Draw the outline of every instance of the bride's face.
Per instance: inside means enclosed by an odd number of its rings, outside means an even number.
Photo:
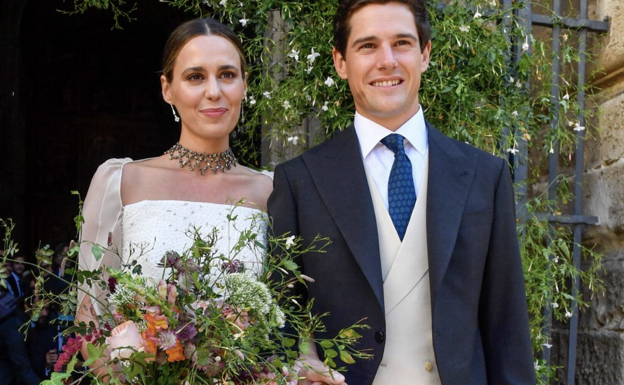
[[[161,76],[162,89],[164,99],[175,106],[180,116],[182,124],[181,143],[199,151],[205,151],[203,143],[221,140],[217,146],[226,148],[211,149],[211,151],[224,151],[227,147],[228,135],[235,127],[239,119],[242,100],[247,88],[241,68],[240,56],[234,46],[224,37],[214,36],[199,36],[192,39],[183,46],[175,60],[172,81],[168,82],[165,77]]]

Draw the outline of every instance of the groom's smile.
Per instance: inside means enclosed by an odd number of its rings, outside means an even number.
[[[421,73],[427,69],[429,61],[430,44],[421,52],[420,43],[414,17],[407,5],[392,2],[384,4],[370,4],[354,12],[349,21],[350,30],[344,56],[335,49],[333,54],[335,67],[340,77],[347,80],[358,112],[363,116],[391,130],[396,130],[414,115],[419,109],[418,91],[420,87]]]

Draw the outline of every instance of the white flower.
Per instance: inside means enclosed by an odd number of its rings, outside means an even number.
[[[527,51],[529,49],[528,38],[528,36],[522,46],[522,50],[525,51]]]
[[[292,145],[297,145],[298,143],[299,137],[297,136],[292,136],[287,139],[288,142],[294,144]],[[292,241],[291,243],[289,243],[290,237],[287,241],[286,245],[287,249],[292,245]]]
[[[477,10],[474,16],[475,19],[480,18],[481,18],[482,14],[480,13],[479,12],[477,7]]]
[[[549,151],[549,153],[554,154],[554,149],[551,147]]]
[[[569,100],[570,97],[568,93],[566,91],[566,94],[561,98],[565,100]]]
[[[240,19],[239,21],[244,28],[247,24],[249,20],[250,19],[246,19],[244,18],[245,19]]]
[[[576,122],[574,127],[573,130],[576,131],[581,131],[585,130],[585,127],[583,126],[579,126],[581,125],[577,122]]]
[[[571,318],[573,314],[566,308],[566,312],[565,315],[567,318]]]
[[[535,369],[536,371],[540,369],[542,367],[538,364],[540,363],[536,360],[534,364]]]
[[[283,103],[283,105],[284,109],[288,109],[290,108],[290,104],[288,100],[285,100]]]
[[[328,77],[326,81],[323,83],[329,87],[333,86],[335,83],[335,82],[332,77]]]
[[[564,41],[567,41],[568,39],[568,34],[563,34],[562,37]]]
[[[325,101],[322,107],[320,108],[324,111],[328,111],[328,101]]]
[[[560,306],[555,302],[554,302],[551,304],[552,308],[557,308]]]
[[[462,26],[460,26],[459,29],[461,32],[468,33],[470,29],[470,26],[466,25]]]
[[[251,105],[255,105],[256,103],[256,101],[254,97],[252,96],[250,96],[248,104],[249,103]]]
[[[522,86],[522,84],[519,79],[516,83],[516,87],[519,88],[523,87]]]
[[[514,155],[520,151],[518,150],[514,147],[514,148],[507,149],[507,152],[510,153],[514,154]]]
[[[311,66],[309,67],[305,70],[307,73],[308,74],[310,74],[313,69],[313,67]]]
[[[226,6],[227,4],[227,0],[221,0],[221,2],[219,4],[222,6]]]
[[[269,91],[265,91],[263,94],[264,97],[268,99],[271,99],[271,95]]]
[[[518,112],[517,111],[513,111],[512,114],[512,116],[517,117],[518,116]]]
[[[552,344],[544,343],[543,345],[545,348],[550,349],[552,346]]]
[[[320,56],[320,54],[314,51],[314,48],[312,48],[311,53],[310,55],[307,55],[307,60],[308,58],[310,64],[311,66],[314,62],[316,58]]]
[[[510,76],[509,81],[511,83],[512,83],[516,80],[514,78]]]
[[[295,236],[293,235],[286,239],[286,241],[285,245],[286,249],[289,249],[293,244],[294,246],[295,240]],[[290,137],[289,140],[290,142]]]
[[[287,56],[291,58],[294,58],[298,63],[299,59],[299,51],[297,51],[294,49],[292,49],[290,53]]]

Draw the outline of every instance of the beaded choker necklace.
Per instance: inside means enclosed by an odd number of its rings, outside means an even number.
[[[220,153],[206,154],[193,151],[186,148],[178,142],[172,148],[165,152],[165,154],[170,154],[170,160],[177,159],[181,168],[182,168],[188,165],[192,172],[197,167],[203,176],[206,170],[210,169],[215,174],[220,170],[224,172],[232,167],[237,165],[237,161],[230,147],[225,151]]]

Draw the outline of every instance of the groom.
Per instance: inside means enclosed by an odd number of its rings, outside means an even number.
[[[298,289],[304,300],[313,300],[315,314],[331,313],[325,320],[328,337],[333,335],[362,319],[371,328],[364,330],[358,348],[371,350],[375,358],[348,365],[346,375],[324,376],[312,370],[302,370],[300,384],[403,385],[476,385],[535,384],[523,277],[515,226],[514,200],[508,165],[504,160],[446,137],[426,121],[418,97],[421,75],[429,65],[431,47],[428,16],[423,0],[342,0],[334,19],[334,65],[339,76],[348,82],[357,109],[353,125],[330,140],[275,168],[274,190],[268,204],[275,234],[293,233],[309,243],[318,233],[332,241],[325,253],[304,255],[299,262],[303,273],[316,279],[304,289]],[[314,348],[306,360],[321,370]]]

